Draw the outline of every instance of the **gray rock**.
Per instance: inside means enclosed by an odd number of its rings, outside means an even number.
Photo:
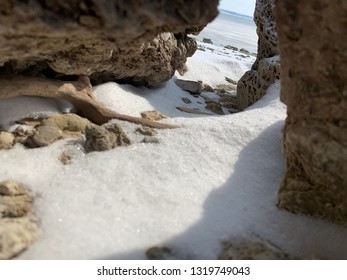
[[[36,132],[35,133],[32,137],[32,141],[37,145],[41,147],[47,146],[58,140],[62,139],[62,131],[55,127],[51,126],[40,126],[36,128]]]
[[[142,139],[142,143],[153,144],[159,144],[160,142],[158,138],[153,136],[145,136],[143,140]]]
[[[213,43],[211,39],[207,38],[203,38],[203,43],[204,43],[212,44],[213,46]]]
[[[177,79],[175,82],[177,86],[178,86],[183,90],[187,91],[193,94],[200,94],[202,90],[202,86],[201,83],[197,82],[198,81],[193,81]]]

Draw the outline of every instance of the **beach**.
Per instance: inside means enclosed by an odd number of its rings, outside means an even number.
[[[154,110],[168,116],[160,121],[180,128],[156,130],[157,143],[143,143],[143,136],[137,132],[139,125],[117,120],[110,121],[120,125],[131,140],[131,145],[102,152],[85,153],[83,146],[79,141],[69,139],[58,141],[46,147],[28,149],[19,144],[8,150],[0,150],[0,178],[16,180],[27,187],[34,199],[34,211],[42,231],[41,237],[16,259],[147,259],[148,248],[163,247],[171,248],[167,259],[217,259],[223,250],[223,241],[246,241],[259,242],[300,258],[320,258],[339,259],[346,258],[347,240],[344,229],[326,222],[282,211],[276,207],[277,194],[284,172],[285,160],[281,150],[282,131],[286,116],[286,106],[279,100],[280,82],[276,81],[260,101],[239,113],[222,106],[223,114],[218,114],[205,107],[212,102],[219,103],[222,96],[233,97],[236,93],[236,83],[254,62],[256,49],[255,28],[247,19],[237,19],[234,24],[239,26],[239,34],[233,26],[234,35],[228,37],[220,24],[231,19],[221,15],[215,25],[211,24],[198,37],[198,49],[194,56],[187,61],[187,72],[183,75],[176,73],[171,80],[159,86],[149,88],[111,82],[95,86],[92,94],[109,109],[124,114],[140,117],[142,112]],[[12,122],[24,118],[34,118],[71,111],[70,104],[43,99],[26,97],[0,101],[0,123],[3,128],[13,130],[18,126]],[[200,81],[214,89],[228,86],[224,92],[203,91],[200,95],[195,95],[181,89],[176,83],[177,79]],[[69,164],[62,164],[59,158],[64,153],[70,156]],[[188,113],[178,109],[179,106],[202,114]],[[214,44],[203,43],[203,38],[209,38]],[[225,48],[229,45],[239,50]],[[243,48],[250,53],[240,52]]]

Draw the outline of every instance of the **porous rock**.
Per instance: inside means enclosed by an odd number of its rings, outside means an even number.
[[[99,126],[91,124],[86,127],[85,134],[86,140],[84,146],[86,152],[103,151],[110,150],[118,146],[125,146],[130,144],[131,142],[120,126],[116,124],[114,124],[107,126]]]
[[[274,83],[275,79],[279,79],[280,75],[280,60],[278,48],[278,39],[276,27],[275,16],[276,9],[275,0],[257,0],[254,16],[254,20],[257,26],[258,42],[258,48],[256,61],[252,66],[251,70],[247,71],[239,81],[237,87],[238,105],[238,109],[242,110],[253,104],[263,96],[265,95],[270,85]]]
[[[167,0],[154,1],[148,0],[136,2],[121,0],[99,1],[71,0],[73,1],[53,0],[38,1],[5,0],[1,1],[0,32],[0,73],[5,74],[23,73],[33,75],[41,74],[51,77],[59,77],[69,75],[88,75],[96,84],[108,80],[122,80],[140,84],[156,84],[170,79],[176,70],[183,69],[186,58],[192,55],[196,49],[196,44],[194,40],[187,37],[187,33],[196,33],[216,16],[218,0],[171,1]]]
[[[13,258],[23,251],[35,241],[39,236],[41,231],[37,225],[37,221],[31,212],[32,204],[32,198],[27,193],[26,189],[22,185],[10,180],[0,183],[0,260]]]
[[[346,53],[347,43],[345,39],[346,29],[347,2],[336,0],[298,1],[282,0],[277,2],[278,16],[277,14],[281,56],[281,99],[287,106],[287,117],[284,131],[283,148],[286,158],[286,166],[285,175],[280,188],[278,199],[278,207],[296,213],[301,213],[343,224],[347,224],[347,83],[347,58]]]

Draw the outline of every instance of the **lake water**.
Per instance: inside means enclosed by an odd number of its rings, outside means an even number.
[[[200,42],[204,38],[208,38],[212,40],[213,44],[217,46],[224,45],[222,46],[229,45],[234,46],[240,49],[243,48],[253,53],[257,53],[257,44],[258,38],[256,32],[256,26],[253,19],[221,12],[215,20],[206,26],[206,28],[196,37]]]

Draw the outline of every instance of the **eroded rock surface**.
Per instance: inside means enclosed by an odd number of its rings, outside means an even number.
[[[347,57],[346,53],[347,43],[345,36],[347,29],[346,21],[347,7],[347,1],[332,0],[302,1],[281,0],[277,1],[278,17],[278,27],[282,60],[281,65],[281,80],[282,84],[281,99],[287,106],[288,112],[284,134],[283,145],[286,158],[286,170],[279,194],[278,206],[295,213],[302,213],[321,218],[325,218],[337,223],[347,224],[347,79]]]
[[[278,49],[278,38],[276,29],[275,16],[276,7],[275,6],[275,0],[257,0],[254,16],[254,20],[257,26],[258,42],[258,49],[257,58],[251,69],[245,73],[243,77],[239,81],[237,86],[238,106],[238,110],[243,110],[254,103],[266,94],[267,90],[271,84],[273,84],[275,80],[280,78],[280,59]]]
[[[100,1],[72,0],[74,1],[52,0],[37,1],[3,0],[0,7],[0,74],[17,73],[36,75],[41,74],[53,78],[69,75],[87,75],[93,81],[97,83],[115,79],[140,84],[156,84],[170,79],[176,70],[183,70],[186,58],[192,55],[196,49],[195,41],[187,37],[187,33],[196,33],[216,16],[218,0],[171,1],[167,0],[153,1],[148,0],[136,2],[121,0]]]
[[[0,260],[9,259],[14,257],[23,251],[33,243],[39,236],[41,232],[37,224],[37,221],[31,212],[33,199],[28,194],[25,188],[16,182],[9,180],[0,183]]]

